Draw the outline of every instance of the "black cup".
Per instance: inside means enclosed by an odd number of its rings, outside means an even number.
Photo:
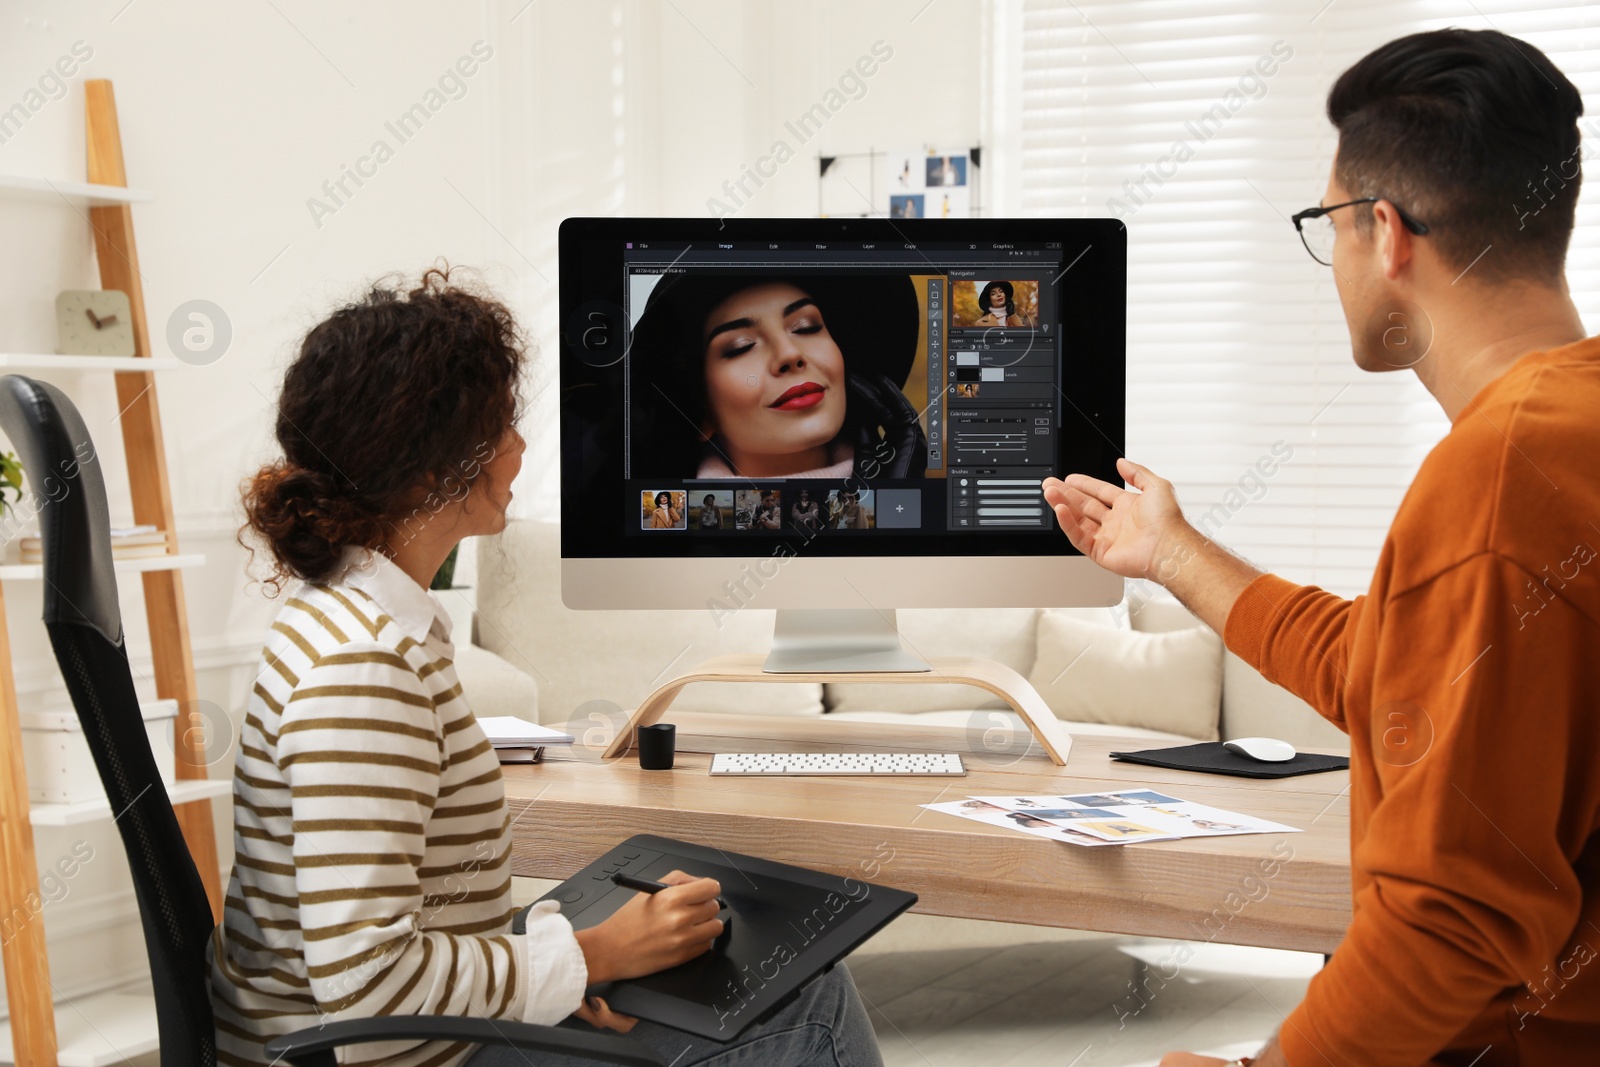
[[[671,770],[674,764],[675,746],[675,725],[670,722],[638,727],[637,738],[640,765],[642,769],[657,770]]]

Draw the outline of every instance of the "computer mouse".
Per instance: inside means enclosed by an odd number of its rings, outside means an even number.
[[[1225,749],[1250,759],[1262,762],[1285,762],[1294,758],[1297,752],[1292,745],[1282,740],[1264,737],[1247,737],[1225,741],[1223,745]]]

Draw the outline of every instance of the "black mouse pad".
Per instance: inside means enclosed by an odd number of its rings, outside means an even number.
[[[1174,769],[1261,779],[1274,779],[1321,772],[1349,769],[1349,758],[1312,753],[1298,753],[1290,760],[1279,763],[1262,762],[1239,755],[1225,748],[1221,742],[1208,742],[1190,745],[1130,752],[1112,752],[1111,757],[1122,761]]]
[[[716,878],[733,918],[726,945],[677,967],[648,976],[592,986],[590,991],[604,998],[612,1010],[725,1043],[786,1005],[808,981],[825,971],[915,903],[917,895],[871,883],[651,835],[636,835],[604,854],[540,899],[556,901],[576,930],[598,925],[636,895],[636,891],[614,885],[609,878],[618,871],[654,881],[673,870]]]

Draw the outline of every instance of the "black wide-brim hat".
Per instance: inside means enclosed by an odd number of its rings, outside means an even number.
[[[684,385],[704,368],[702,335],[707,314],[725,299],[743,289],[776,282],[791,283],[815,299],[827,327],[843,355],[847,372],[887,376],[897,387],[904,388],[917,355],[921,308],[913,282],[905,273],[816,273],[799,269],[784,272],[696,273],[666,277],[654,287],[629,341],[629,364],[637,398],[641,386],[652,394],[657,384],[667,396],[688,399]]]

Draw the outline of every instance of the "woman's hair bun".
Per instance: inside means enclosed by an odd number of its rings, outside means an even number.
[[[357,501],[330,475],[281,461],[264,467],[242,487],[246,524],[267,546],[281,571],[308,578],[325,577],[337,566],[346,545],[374,546],[381,538],[380,517],[362,513]],[[276,577],[268,584],[281,585]]]

